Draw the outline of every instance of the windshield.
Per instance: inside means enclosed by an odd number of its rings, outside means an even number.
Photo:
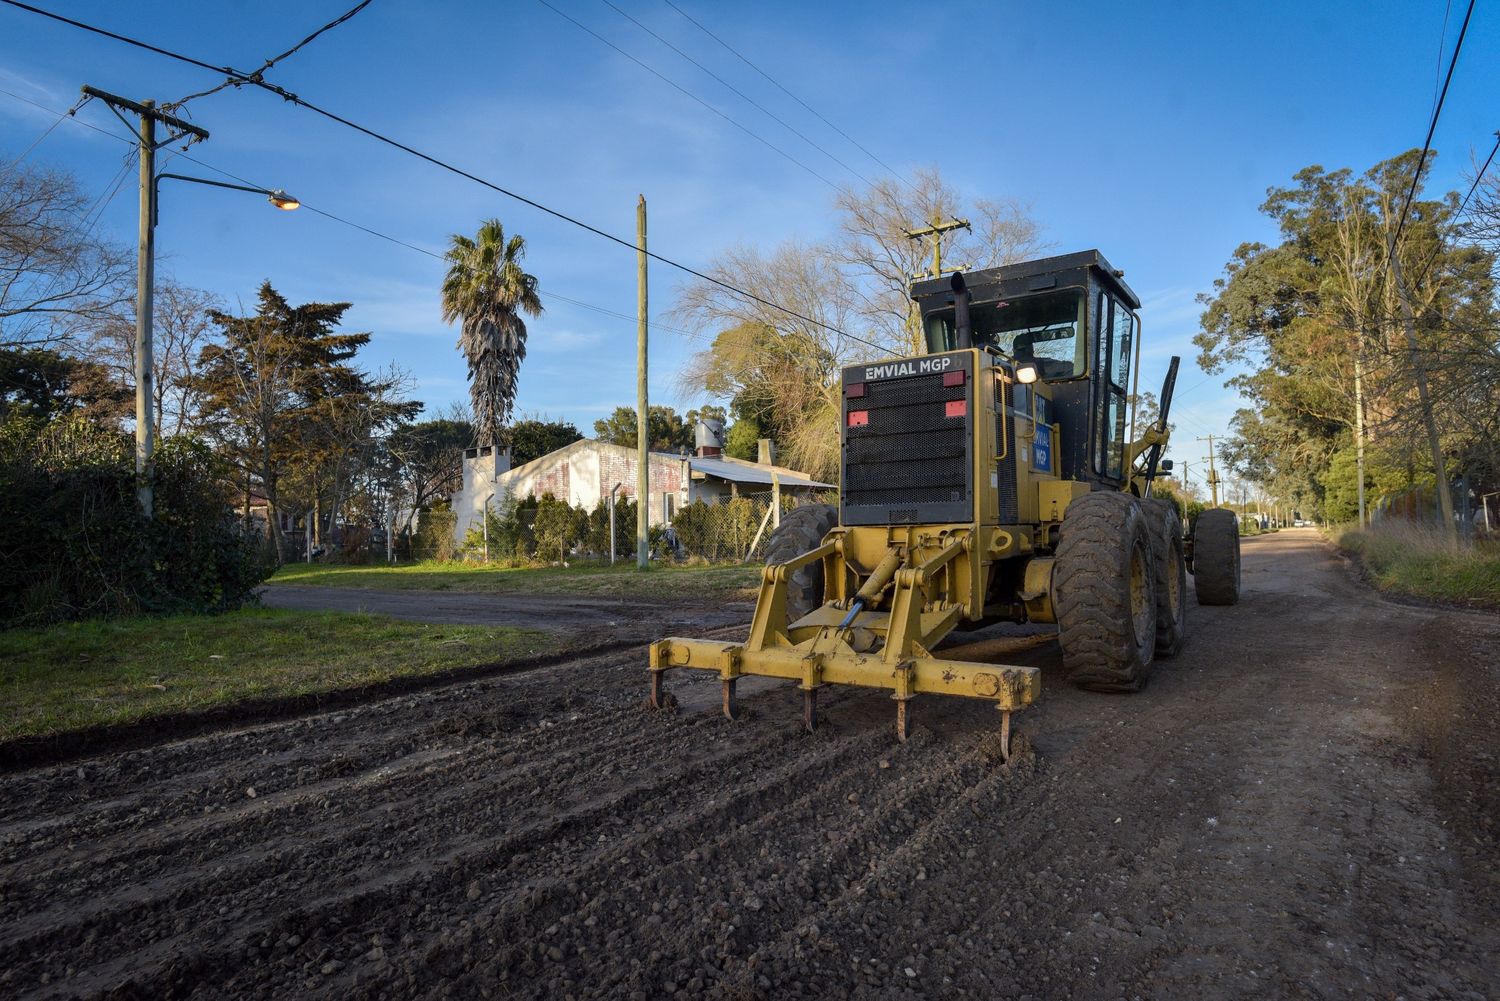
[[[975,346],[991,346],[1018,362],[1035,361],[1044,379],[1064,379],[1084,375],[1088,369],[1085,340],[1080,336],[1083,296],[1080,290],[1062,290],[1000,303],[979,303],[970,307]],[[953,308],[948,308],[928,314],[925,323],[929,351],[950,350],[957,346]]]

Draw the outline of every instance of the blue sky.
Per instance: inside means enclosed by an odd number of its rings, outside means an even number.
[[[1175,455],[1197,458],[1206,448],[1187,439],[1224,430],[1237,398],[1193,365],[1198,293],[1208,289],[1237,243],[1275,236],[1257,210],[1266,190],[1308,164],[1362,168],[1421,142],[1436,92],[1445,3],[1049,4],[720,3],[680,0],[678,4],[897,170],[932,163],[969,195],[1024,199],[1058,252],[1100,247],[1143,298],[1147,348],[1142,386],[1158,385],[1169,354],[1182,353]],[[269,78],[314,102],[628,239],[638,192],[649,199],[653,250],[701,266],[723,247],[825,237],[835,226],[830,188],[538,3],[376,2],[272,71]],[[633,254],[256,90],[228,90],[188,106],[212,138],[188,155],[433,252],[491,215],[529,239],[528,265],[548,291],[634,316]],[[277,213],[252,196],[177,183],[164,189],[158,238],[160,267],[182,281],[249,304],[264,277],[294,301],[353,300],[347,326],[375,333],[364,361],[404,365],[432,410],[466,395],[464,366],[437,308],[441,262],[307,212]],[[56,120],[12,94],[61,112],[85,83],[138,99],[172,100],[216,83],[213,75],[7,7],[0,10],[0,134],[0,154],[15,156]],[[56,11],[213,62],[249,70],[350,6],[351,2],[50,2]],[[634,396],[634,323],[555,300],[531,329],[517,408],[589,424]],[[1486,152],[1496,128],[1495,85],[1500,78],[1500,11],[1478,6],[1437,133],[1433,191],[1466,187],[1472,151]],[[836,183],[853,177],[597,0],[550,1]],[[880,168],[659,0],[615,2],[868,177]],[[29,157],[74,171],[91,195],[107,194],[127,146],[64,122]],[[687,409],[672,378],[697,341],[658,330],[652,346],[652,398]],[[126,242],[135,237],[134,175],[104,211],[100,228]],[[651,274],[654,313],[670,307],[681,276],[658,265]],[[96,101],[79,118],[120,135],[123,127]],[[1447,46],[1451,50],[1465,4],[1448,11]],[[178,157],[165,170],[218,176]]]

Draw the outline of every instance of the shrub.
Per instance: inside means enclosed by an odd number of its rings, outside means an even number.
[[[184,438],[167,438],[155,455],[154,518],[144,518],[137,507],[133,449],[129,437],[74,415],[47,422],[13,415],[0,426],[0,581],[0,625],[34,624],[103,615],[225,611],[253,600],[254,589],[273,569],[257,536],[244,530],[229,505],[227,465],[206,445]]]
[[[446,506],[434,504],[431,508],[419,512],[417,529],[411,543],[413,557],[419,560],[434,560],[445,562],[453,560],[457,549],[454,537],[456,525],[456,513]]]

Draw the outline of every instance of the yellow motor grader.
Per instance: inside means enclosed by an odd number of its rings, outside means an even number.
[[[736,682],[748,675],[796,680],[803,692],[805,725],[814,728],[820,687],[841,684],[888,689],[896,702],[897,737],[906,740],[909,700],[922,693],[990,699],[1002,713],[1002,747],[1008,750],[1011,713],[1038,698],[1037,668],[944,659],[934,651],[950,631],[1002,621],[1057,624],[1066,675],[1081,688],[1134,692],[1146,684],[1154,657],[1173,655],[1184,640],[1188,569],[1192,570],[1200,603],[1233,604],[1239,592],[1239,525],[1229,511],[1206,511],[1186,539],[1174,502],[1147,497],[1154,476],[1172,468],[1164,457],[1178,358],[1172,358],[1154,420],[1137,429],[1134,411],[1141,339],[1140,300],[1096,250],[914,282],[911,288],[925,338],[925,354],[849,366],[842,372],[841,483],[838,506],[806,505],[790,511],[771,540],[749,637],[744,643],[668,637],[650,648],[650,702],[661,708],[665,673],[682,667],[713,671],[722,678],[724,714],[737,717]]]

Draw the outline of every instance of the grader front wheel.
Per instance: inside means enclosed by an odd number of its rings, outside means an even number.
[[[1120,692],[1138,691],[1146,684],[1156,647],[1157,621],[1156,577],[1145,511],[1136,499],[1126,494],[1100,491],[1082,495],[1068,506],[1061,530],[1054,569],[1054,600],[1066,674],[1071,683],[1090,690]]]
[[[767,563],[787,562],[818,547],[826,536],[838,523],[838,514],[833,506],[824,504],[799,505],[783,515],[779,526],[770,537],[766,547]],[[787,622],[794,622],[822,605],[824,598],[823,568],[821,562],[813,562],[792,574],[788,582],[787,601]]]

